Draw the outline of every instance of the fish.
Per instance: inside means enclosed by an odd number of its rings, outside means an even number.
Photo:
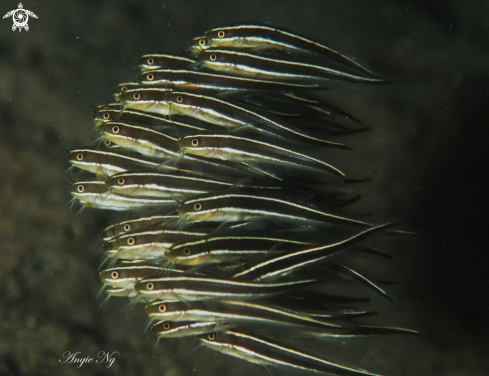
[[[143,229],[147,228],[151,226],[163,226],[167,223],[171,223],[177,221],[179,217],[178,214],[154,214],[154,215],[132,218],[115,224],[115,231],[116,235],[119,235],[130,232],[136,232]]]
[[[324,146],[339,146],[339,144],[328,141],[307,132],[291,124],[286,123],[283,119],[274,119],[272,114],[263,114],[256,110],[252,110],[212,96],[182,92],[168,92],[165,96],[166,102],[169,107],[169,112],[186,115],[231,129],[245,126],[252,127],[266,133],[274,133],[287,138],[317,144]]]
[[[127,83],[122,83],[117,85],[113,90],[113,96],[116,101],[120,100],[119,99],[119,95],[121,92],[125,92],[126,90],[134,88],[139,87],[139,84],[136,82],[125,82]]]
[[[205,132],[194,133],[181,137],[177,142],[181,150],[186,154],[191,154],[213,159],[226,160],[238,163],[242,163],[246,166],[264,166],[265,171],[271,170],[269,166],[280,167],[286,169],[284,175],[290,170],[301,172],[306,169],[315,173],[333,175],[345,180],[345,174],[337,168],[327,163],[317,159],[295,151],[289,147],[280,145],[278,142],[267,139],[259,139],[238,134],[234,132],[207,131]]]
[[[159,167],[160,163],[134,156],[128,155],[116,149],[99,149],[96,145],[72,150],[68,155],[68,161],[74,166],[87,171],[97,174],[98,177],[104,180],[106,177],[114,174],[120,172],[137,169],[153,169]]]
[[[199,69],[209,69],[215,71],[224,72],[227,74],[266,80],[273,80],[282,82],[305,83],[324,80],[328,83],[332,80],[344,81],[353,83],[374,84],[386,83],[381,78],[359,76],[341,70],[330,68],[320,64],[316,60],[312,61],[304,59],[295,59],[273,56],[265,56],[251,53],[232,50],[210,48],[199,53],[198,57],[198,61],[194,66]]]
[[[160,321],[152,325],[151,329],[157,338],[155,344],[156,346],[161,338],[175,338],[206,334],[208,333],[226,330],[233,327],[232,325],[224,322],[200,321],[197,322],[193,321],[178,322],[164,321]]]
[[[204,36],[200,36],[192,39],[188,42],[188,48],[187,50],[190,55],[195,55],[204,50],[205,50],[210,47],[209,43],[205,38]]]
[[[248,265],[246,269],[232,276],[235,278],[246,276],[247,277],[253,276],[255,281],[259,281],[271,278],[276,278],[293,272],[299,269],[324,260],[329,257],[347,249],[362,240],[376,233],[394,225],[393,223],[388,223],[366,229],[354,235],[342,240],[317,247],[305,249],[283,255],[276,256],[264,261],[259,262],[252,265]]]
[[[243,182],[231,181],[234,179],[224,178],[206,173],[182,171],[174,171],[170,170],[165,172],[155,171],[129,171],[113,175],[106,180],[106,184],[111,192],[129,195],[140,196],[165,197],[172,197],[179,200],[198,194],[208,193],[214,191],[218,191],[227,190],[233,187],[239,187],[270,190],[279,190],[283,187],[279,185],[270,185],[266,186],[258,184],[254,185]]]
[[[184,242],[178,242],[173,245],[165,256],[170,261],[180,265],[200,265],[210,263],[232,262],[241,261],[251,258],[270,256],[284,253],[303,248],[311,243],[301,241],[293,240],[289,238],[268,236],[246,235],[212,235],[208,237]]]
[[[152,277],[157,277],[163,275],[177,275],[185,273],[185,270],[176,268],[167,268],[149,263],[144,260],[138,260],[135,262],[126,262],[103,270],[99,273],[99,277],[104,286],[119,287],[131,290],[134,290],[135,283],[145,278]]]
[[[155,208],[171,210],[175,208],[175,201],[172,199],[149,197],[132,197],[109,192],[104,181],[81,181],[73,184],[70,189],[71,195],[83,205],[84,209],[88,207],[102,209],[118,211],[136,210],[146,208]]]
[[[144,156],[159,158],[165,158],[172,157],[179,153],[180,149],[177,143],[178,137],[165,132],[158,131],[150,127],[134,123],[115,121],[104,123],[98,126],[98,130],[103,139],[111,141],[124,148],[139,153]]]
[[[165,88],[157,88],[140,87],[128,89],[124,92],[119,93],[119,100],[123,105],[123,110],[131,109],[153,113],[161,115],[171,115],[168,103],[166,102],[165,98],[167,91]]]
[[[318,55],[346,65],[356,69],[371,76],[375,76],[375,74],[365,67],[361,65],[353,59],[342,54],[324,45],[293,32],[284,29],[280,29],[272,26],[247,24],[238,24],[236,25],[224,26],[208,30],[205,34],[205,41],[201,42],[199,38],[198,43],[201,48],[209,46],[212,47],[227,47],[237,49],[245,49],[260,50],[269,49],[287,52],[288,53],[301,53]]]
[[[208,123],[198,121],[188,117],[175,115],[170,119],[166,116],[128,108],[124,109],[122,104],[118,103],[118,104],[107,105],[95,110],[92,116],[94,118],[95,126],[97,127],[109,121],[116,121],[134,123],[158,128],[161,127],[169,129],[173,129],[173,133],[180,135],[190,132],[213,129],[213,127]]]
[[[282,222],[323,224],[353,226],[362,226],[371,227],[371,224],[357,220],[333,214],[302,204],[284,199],[265,196],[257,194],[250,194],[229,192],[227,193],[213,193],[196,197],[183,201],[178,204],[178,211],[184,220],[189,222],[206,220],[219,222],[224,221],[244,221],[256,219],[271,220]]]
[[[282,294],[286,292],[316,283],[316,279],[301,280],[277,283],[267,283],[245,282],[213,277],[193,276],[187,276],[150,278],[139,281],[134,287],[140,297],[144,299],[153,300],[174,299],[184,301],[197,301],[213,299],[218,300],[241,299],[246,300],[264,298]]]
[[[195,63],[195,60],[189,58],[166,54],[148,54],[138,57],[137,63],[141,72],[151,71],[152,70],[166,68],[184,68],[191,64]]]
[[[215,73],[198,71],[187,69],[162,69],[140,74],[137,79],[140,85],[162,87],[178,91],[214,91],[218,92],[233,91],[254,91],[258,90],[273,91],[315,89],[322,89],[326,88],[326,84],[319,82],[309,82],[304,84],[265,80],[248,77],[241,77]]]
[[[350,331],[351,327],[351,323],[330,320],[330,321],[315,319],[301,313],[267,304],[263,304],[254,302],[234,301],[223,300],[225,301],[212,302],[205,304],[202,302],[167,302],[157,301],[147,304],[146,311],[151,320],[180,321],[203,321],[224,322],[243,325],[281,326],[282,328],[315,327],[318,331],[325,330],[336,333]]]
[[[154,259],[163,258],[165,254],[173,244],[174,242],[186,239],[205,236],[209,234],[209,232],[192,230],[162,229],[151,229],[139,232],[124,234],[113,240],[113,247],[117,253],[111,257],[133,260],[136,259]]]
[[[281,344],[266,338],[253,335],[235,330],[225,330],[227,331],[207,334],[198,337],[201,343],[205,346],[217,351],[246,360],[253,363],[265,366],[284,367],[289,367],[296,370],[320,372],[328,374],[348,376],[381,376],[360,369],[348,367],[336,362],[314,356],[309,354]]]

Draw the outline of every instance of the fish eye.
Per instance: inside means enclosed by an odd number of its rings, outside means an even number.
[[[119,277],[119,273],[117,271],[113,271],[111,274],[111,276],[113,279],[117,279]]]
[[[168,322],[164,322],[166,323],[163,323],[163,328],[166,330],[170,329],[170,324]]]
[[[152,58],[148,58],[147,61],[148,66],[149,65],[153,65],[154,63],[154,59]]]
[[[219,31],[217,35],[218,35],[219,38],[224,38],[225,34],[225,32],[223,31]]]
[[[177,96],[176,100],[178,103],[182,103],[183,101],[183,96]]]
[[[158,310],[161,312],[165,312],[167,308],[165,304],[161,304],[158,306]]]
[[[110,114],[108,112],[104,112],[106,113],[103,113],[102,117],[104,117],[102,118],[106,120],[110,119]]]
[[[131,227],[129,224],[125,224],[127,225],[123,225],[125,226],[123,227],[125,231],[129,231]]]
[[[118,181],[119,186],[120,184],[121,186],[125,184],[125,179],[123,178],[118,178],[117,183]]]
[[[191,254],[191,249],[189,248],[184,248],[183,250],[183,254],[187,256]]]
[[[206,40],[204,39],[200,39],[198,43],[201,47],[204,47],[206,44]]]
[[[82,153],[78,153],[76,158],[80,161],[82,161],[84,159],[84,155]]]
[[[122,86],[121,88],[121,92],[123,92],[127,90],[127,86]]]
[[[107,147],[110,147],[111,145],[111,141],[109,140],[105,140],[104,143]]]
[[[208,334],[208,339],[212,341],[215,339],[215,333],[212,333]]]
[[[191,140],[191,145],[195,147],[198,146],[199,142],[198,139],[195,138]]]
[[[78,192],[83,193],[85,189],[84,186],[85,185],[79,185],[77,188]]]
[[[153,290],[154,288],[154,284],[150,282],[146,284],[147,291],[148,290]]]
[[[194,205],[194,209],[198,211],[202,209],[202,204],[200,203],[195,203]]]
[[[140,93],[135,93],[134,92],[133,97],[135,100],[139,100],[141,97]]]
[[[127,244],[132,246],[133,245],[135,244],[135,239],[132,237],[131,237],[127,239]]]
[[[112,129],[113,133],[118,134],[120,132],[120,128],[117,126],[113,126]]]
[[[154,80],[154,75],[152,74],[148,74],[147,76],[147,80],[150,81]]]
[[[216,54],[211,54],[210,57],[211,62],[212,61],[216,61],[217,59],[217,58]]]

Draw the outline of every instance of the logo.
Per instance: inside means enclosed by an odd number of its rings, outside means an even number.
[[[27,31],[29,30],[28,21],[29,16],[33,17],[37,19],[37,15],[32,12],[28,10],[23,9],[22,3],[19,3],[18,8],[9,12],[3,16],[3,19],[12,16],[13,22],[12,30],[14,31],[18,28],[20,33],[23,27]]]

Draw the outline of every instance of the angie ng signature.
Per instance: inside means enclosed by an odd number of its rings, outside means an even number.
[[[65,351],[63,354],[64,361],[63,359],[59,359],[59,363],[67,363],[76,364],[76,368],[81,368],[85,364],[89,364],[94,362],[94,358],[89,356],[83,357],[79,356],[80,352],[75,352],[73,353],[69,351]],[[118,351],[111,352],[101,351],[97,354],[97,360],[95,360],[95,363],[106,363],[106,368],[110,368],[116,360],[115,355],[121,355]]]

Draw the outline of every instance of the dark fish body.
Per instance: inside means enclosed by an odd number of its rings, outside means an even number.
[[[330,256],[344,250],[353,245],[377,232],[381,231],[388,227],[394,225],[390,223],[369,228],[343,240],[325,245],[305,249],[284,255],[280,255],[247,267],[244,271],[238,273],[233,277],[253,276],[257,280],[263,280],[269,278],[276,278],[290,273],[299,269],[321,261]]]
[[[168,133],[161,132],[146,126],[133,123],[117,121],[113,121],[104,123],[98,126],[98,130],[103,139],[107,139],[116,144],[127,149],[138,152],[143,155],[151,157],[163,158],[175,156],[181,151],[177,143],[178,136],[174,136]]]
[[[141,85],[154,86],[172,89],[179,91],[209,91],[260,90],[298,90],[324,88],[324,84],[311,82],[303,84],[288,83],[284,82],[263,80],[250,77],[243,77],[231,76],[222,74],[182,69],[162,69],[143,73],[138,76],[138,81]]]
[[[143,280],[136,284],[135,288],[140,297],[150,299],[161,299],[172,298],[180,300],[197,301],[211,299],[219,300],[238,299],[250,300],[274,296],[315,283],[314,279],[277,283],[265,283],[243,282],[210,277],[180,276],[182,277],[169,277],[151,278]]]
[[[201,44],[207,45],[213,47],[224,47],[242,49],[252,49],[256,50],[269,49],[278,50],[292,53],[296,52],[314,54],[339,62],[373,76],[373,73],[350,58],[326,46],[293,32],[286,30],[264,25],[231,25],[208,30],[205,34],[206,41]]]
[[[308,242],[295,241],[288,238],[268,236],[246,235],[212,235],[212,236],[187,242],[183,242],[175,243],[166,255],[169,260],[181,265],[199,265],[207,263],[213,263],[230,262],[244,260],[251,258],[270,256],[301,249],[307,246]]]
[[[382,79],[358,76],[341,70],[326,67],[317,63],[302,59],[296,59],[258,55],[253,53],[222,49],[208,49],[199,53],[197,66],[230,74],[246,77],[253,77],[258,79],[300,83],[325,80],[335,80],[356,83],[384,83]]]
[[[362,370],[348,367],[335,362],[313,356],[304,352],[280,344],[280,343],[261,337],[232,330],[200,336],[199,339],[205,346],[224,353],[233,356],[264,366],[287,367],[293,368],[297,370],[321,372],[328,374],[350,376],[358,376],[362,375],[375,376],[379,376]]]
[[[311,169],[318,173],[325,173],[335,175],[343,179],[345,176],[340,170],[327,163],[292,150],[275,142],[269,140],[265,140],[242,136],[232,132],[218,132],[210,131],[190,134],[179,139],[178,144],[184,152],[214,159],[222,159],[230,161],[243,163],[252,162],[260,164],[280,166],[293,169]]]
[[[294,311],[284,309],[265,304],[252,302],[228,301],[216,302],[212,304],[205,304],[201,302],[190,302],[187,304],[180,302],[169,303],[157,301],[147,305],[146,311],[152,320],[179,321],[204,321],[225,322],[237,324],[260,325],[271,325],[287,327],[316,327],[317,329],[324,330],[328,329],[335,332],[344,332],[351,329],[349,324],[348,326],[343,322],[337,322],[315,319]]]
[[[287,122],[280,118],[274,119],[272,114],[263,114],[255,110],[231,103],[216,97],[184,92],[168,92],[165,97],[171,113],[175,112],[181,114],[189,116],[228,128],[235,128],[245,126],[251,126],[267,133],[274,133],[284,137],[325,146],[330,145],[338,145],[311,134]]]
[[[108,149],[100,149],[96,147],[86,147],[73,150],[68,155],[68,161],[78,168],[100,175],[107,175],[109,176],[119,172],[137,169],[153,169],[159,166],[160,163],[155,162],[138,157],[128,155],[120,151]]]
[[[195,197],[179,203],[178,208],[180,215],[188,221],[202,220],[217,221],[222,221],[226,220],[231,221],[261,219],[273,220],[287,222],[312,222],[318,224],[344,225],[349,226],[371,226],[370,224],[360,221],[339,216],[288,200],[281,199],[253,194],[227,193],[213,194]]]
[[[191,64],[195,62],[194,60],[189,58],[171,55],[165,54],[147,54],[139,57],[137,63],[141,72],[165,68],[184,68]]]

